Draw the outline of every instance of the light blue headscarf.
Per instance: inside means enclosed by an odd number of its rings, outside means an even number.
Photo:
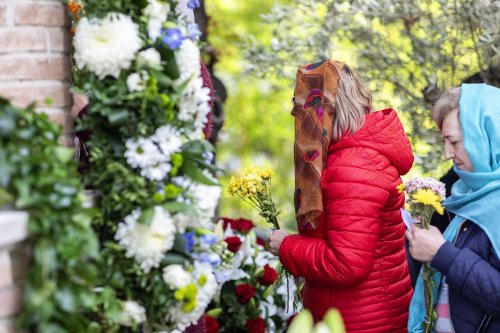
[[[462,84],[461,91],[459,114],[465,148],[472,162],[473,172],[458,170],[454,165],[454,169],[460,178],[452,187],[451,196],[444,201],[445,209],[457,214],[444,233],[444,238],[449,241],[454,242],[461,224],[465,220],[469,220],[475,223],[485,232],[492,244],[497,256],[500,256],[500,89],[484,84]],[[425,307],[422,278],[420,274],[415,288],[415,292],[410,305],[408,329],[410,333],[423,332],[422,324],[425,314]],[[434,298],[436,303],[442,275],[437,271],[433,277],[435,281]]]

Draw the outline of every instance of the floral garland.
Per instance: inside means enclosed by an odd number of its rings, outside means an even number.
[[[252,333],[281,332],[286,329],[288,321],[294,313],[293,305],[296,287],[293,278],[285,279],[278,279],[276,268],[279,264],[278,258],[266,250],[262,239],[258,238],[253,223],[245,219],[237,219],[223,218],[224,238],[229,250],[234,253],[233,265],[228,268],[227,266],[216,270],[216,276],[223,285],[217,298],[211,304],[207,312],[206,321],[208,333],[227,332],[248,332]]]
[[[182,330],[198,321],[220,287],[215,273],[232,265],[233,257],[221,237],[217,237],[212,219],[221,191],[214,176],[213,148],[202,136],[210,109],[210,90],[203,86],[200,65],[200,51],[196,43],[200,33],[195,24],[190,21],[185,11],[199,6],[199,1],[189,0],[185,9],[175,1],[148,0],[144,1],[113,1],[89,0],[84,2],[70,1],[68,7],[74,21],[73,38],[75,69],[74,81],[77,89],[88,95],[90,101],[87,113],[80,121],[78,129],[92,132],[84,150],[90,152],[90,169],[84,176],[86,184],[97,192],[100,215],[93,224],[101,239],[103,262],[100,286],[95,291],[101,296],[95,325],[102,331],[110,331],[125,326],[156,332]]]

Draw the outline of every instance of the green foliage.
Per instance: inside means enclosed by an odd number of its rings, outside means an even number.
[[[84,332],[92,323],[84,314],[95,309],[98,299],[92,292],[97,272],[95,262],[99,257],[97,240],[91,228],[91,211],[82,208],[82,186],[78,177],[73,150],[60,146],[58,139],[61,132],[57,125],[52,124],[45,114],[36,113],[32,107],[22,110],[11,106],[7,100],[0,99],[0,195],[0,206],[18,210],[26,210],[29,214],[29,231],[33,254],[24,285],[23,310],[20,317],[20,326],[38,332]]]
[[[459,84],[468,77],[493,65],[498,64],[500,40],[499,12],[500,1],[449,1],[441,0],[412,2],[396,0],[372,1],[323,1],[299,0],[290,5],[277,6],[263,17],[265,24],[273,26],[274,36],[271,40],[261,39],[248,48],[247,56],[252,71],[262,74],[273,72],[291,79],[297,63],[305,63],[315,59],[330,57],[343,60],[356,67],[361,74],[368,78],[380,102],[396,106],[403,114],[417,154],[416,164],[424,171],[436,172],[435,167],[442,162],[442,147],[440,139],[429,118],[428,108],[440,91]]]

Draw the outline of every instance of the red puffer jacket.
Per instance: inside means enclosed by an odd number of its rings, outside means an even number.
[[[404,247],[405,228],[400,212],[404,204],[404,195],[395,189],[401,182],[400,175],[406,174],[412,166],[413,156],[410,143],[394,110],[387,109],[366,115],[364,126],[352,136],[345,136],[338,142],[330,145],[327,165],[322,175],[322,184],[324,203],[324,213],[318,228],[285,237],[280,248],[280,259],[285,268],[294,275],[305,277],[306,284],[302,293],[304,306],[312,312],[315,320],[320,320],[328,309],[334,307],[341,312],[348,332],[379,333],[390,333],[407,332],[408,309],[412,291]]]

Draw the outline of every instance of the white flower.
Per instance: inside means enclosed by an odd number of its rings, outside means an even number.
[[[177,264],[172,264],[164,268],[163,273],[163,278],[166,284],[172,289],[179,289],[191,283],[192,283],[192,278],[191,274],[184,269],[181,265]]]
[[[196,264],[193,273],[193,279],[197,284],[196,307],[190,312],[183,312],[181,303],[171,307],[170,307],[165,319],[176,324],[176,328],[182,331],[191,324],[195,324],[204,313],[206,308],[216,294],[218,289],[218,285],[210,265],[202,264]]]
[[[259,309],[261,310],[261,314],[266,318],[271,317],[277,314],[277,307],[274,303],[274,299],[273,296],[269,296],[259,304]]]
[[[146,84],[149,78],[148,74],[144,71],[141,75],[137,73],[133,73],[128,76],[126,83],[129,91],[132,92],[138,91],[142,91],[146,88]]]
[[[160,37],[161,35],[162,30],[163,26],[163,21],[158,19],[150,19],[147,24],[147,26],[148,36],[154,41]]]
[[[134,323],[137,324],[144,322],[146,319],[146,314],[145,309],[141,305],[134,301],[126,301],[122,303],[123,307],[122,317],[120,323],[125,326],[132,326]]]
[[[110,13],[100,20],[96,19],[89,20],[85,17],[80,20],[77,27],[73,42],[75,49],[74,57],[78,68],[86,68],[95,74],[101,79],[107,76],[112,76],[116,78],[120,75],[121,70],[129,68],[136,54],[142,45],[139,35],[138,25],[134,23],[130,17],[119,13]]]
[[[196,222],[192,215],[180,212],[173,216],[173,219],[176,227],[179,233],[183,233],[185,232],[187,227],[194,226]]]
[[[144,177],[150,180],[156,181],[160,181],[164,179],[165,179],[168,174],[172,169],[172,167],[170,163],[166,161],[158,161],[151,165],[149,165],[141,169],[140,174]]]
[[[156,67],[160,65],[161,61],[161,56],[159,52],[155,49],[154,48],[150,48],[139,52],[138,58],[139,57],[140,62],[147,65],[148,66],[152,67]]]
[[[170,5],[167,3],[161,1],[155,0],[148,0],[148,5],[144,8],[143,13],[146,16],[153,18],[159,19],[165,22],[170,11]]]
[[[126,250],[126,257],[134,258],[143,270],[147,273],[154,267],[158,267],[164,253],[171,249],[173,246],[176,230],[171,217],[169,213],[159,206],[155,206],[153,216],[150,225],[138,223],[138,219],[141,214],[140,209],[136,209],[129,215],[125,217],[124,222],[119,223],[115,238]]]
[[[153,141],[145,138],[141,138],[137,139],[128,139],[126,142],[126,147],[127,149],[124,155],[125,155],[128,164],[135,168],[144,168],[152,165],[156,163],[161,154],[158,148]]]
[[[167,124],[162,126],[157,129],[153,138],[158,144],[163,154],[170,156],[174,153],[179,152],[182,145],[182,141],[180,135],[180,133],[177,128],[171,125]]]
[[[201,73],[201,69],[200,64],[201,58],[199,49],[194,42],[189,39],[185,39],[179,48],[175,53],[175,58],[179,69],[180,75],[176,82],[179,84],[185,83],[184,82],[189,79],[194,79],[200,77]]]
[[[161,31],[163,24],[167,19],[168,15],[170,11],[170,4],[166,3],[155,0],[148,0],[148,6],[144,9],[143,14],[149,18],[147,26],[148,36],[154,41],[161,35]]]
[[[195,125],[195,130],[202,130],[207,121],[207,116],[211,110],[210,105],[210,89],[206,87],[203,87],[203,81],[201,77],[192,79],[181,95],[178,118],[183,121],[193,121]]]

